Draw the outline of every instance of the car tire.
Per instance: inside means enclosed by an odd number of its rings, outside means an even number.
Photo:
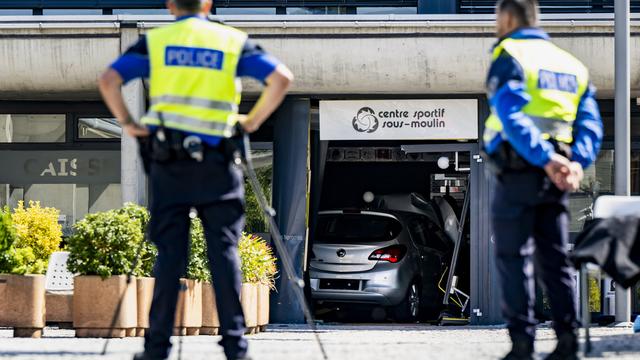
[[[409,287],[406,295],[404,299],[397,305],[392,308],[392,314],[395,321],[400,322],[413,322],[417,321],[420,315],[420,290],[418,282],[413,282]]]

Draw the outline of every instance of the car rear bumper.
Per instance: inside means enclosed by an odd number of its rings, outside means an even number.
[[[393,306],[398,304],[405,298],[409,286],[414,277],[413,273],[407,261],[405,264],[379,264],[372,270],[366,272],[346,273],[338,273],[326,271],[322,271],[312,268],[310,270],[310,283],[312,298],[317,301],[339,302],[346,303],[364,303],[383,306]],[[357,290],[332,289],[320,288],[321,280],[355,280],[359,281],[359,286]]]

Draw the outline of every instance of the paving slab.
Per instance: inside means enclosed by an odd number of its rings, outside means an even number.
[[[355,360],[394,359],[407,360],[440,359],[463,360],[498,359],[509,350],[509,341],[505,327],[442,327],[423,325],[323,325],[319,327],[319,334],[328,352],[330,360]],[[0,358],[9,358],[27,360],[74,359],[89,359],[120,360],[131,359],[133,354],[142,349],[143,342],[141,338],[132,338],[111,340],[107,356],[99,355],[105,339],[78,339],[74,337],[74,331],[46,328],[42,339],[29,339],[13,338],[10,330],[0,328]],[[322,360],[312,332],[303,326],[283,326],[273,325],[267,332],[249,337],[251,356],[256,360]],[[589,358],[598,359],[640,359],[640,334],[634,334],[630,328],[616,328],[600,327],[592,329],[594,352]],[[224,360],[223,354],[217,343],[220,337],[210,336],[173,338],[174,347],[170,359],[179,359],[179,348],[182,352],[181,360]],[[555,343],[553,331],[542,327],[538,331],[536,348],[539,358],[553,350]],[[177,345],[182,338],[182,346]]]

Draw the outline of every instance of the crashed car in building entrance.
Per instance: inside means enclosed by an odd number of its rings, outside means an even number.
[[[385,308],[387,316],[399,322],[410,322],[422,319],[436,319],[443,308],[442,304],[447,274],[459,229],[457,216],[454,210],[455,202],[444,197],[428,201],[416,194],[378,196],[364,209],[346,209],[323,211],[319,213],[315,239],[312,249],[310,265],[310,281],[312,297],[317,304],[370,305],[375,308]]]

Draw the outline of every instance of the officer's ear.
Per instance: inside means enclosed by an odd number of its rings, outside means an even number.
[[[177,7],[174,1],[170,0],[167,0],[166,2],[166,6],[167,8],[170,12],[170,14],[175,15],[177,11]]]
[[[210,14],[213,6],[213,1],[211,0],[203,0],[202,3],[202,12],[205,14]]]

